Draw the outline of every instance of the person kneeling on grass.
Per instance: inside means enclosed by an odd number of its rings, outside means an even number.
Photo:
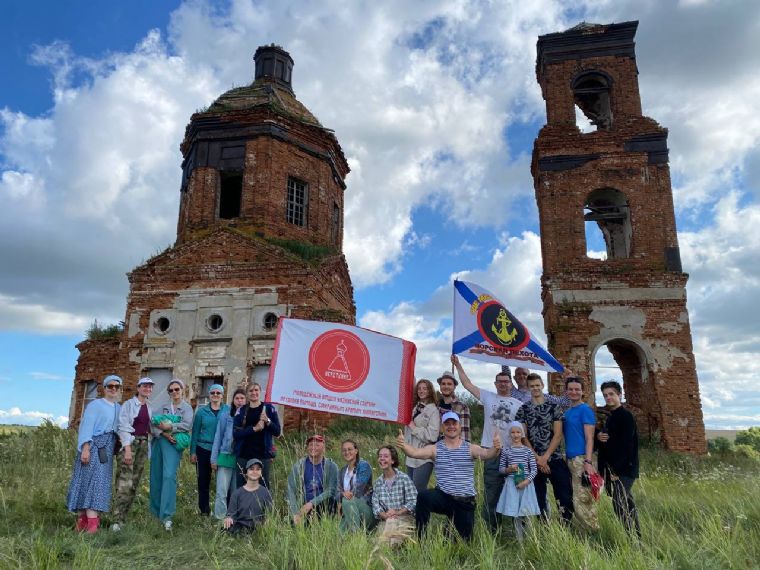
[[[336,510],[336,501],[338,473],[338,466],[330,459],[325,457],[325,438],[321,435],[314,434],[307,438],[307,456],[299,459],[293,466],[287,479],[287,500],[291,517],[294,524],[299,524],[308,521],[309,517],[325,514],[334,514]]]
[[[378,528],[378,541],[393,546],[400,544],[412,536],[415,526],[414,514],[417,497],[417,489],[409,476],[397,469],[399,464],[398,454],[395,448],[388,446],[383,446],[377,452],[378,464],[382,471],[382,476],[375,481],[372,497],[372,509],[375,516],[380,522]]]
[[[246,482],[244,486],[239,488],[233,493],[228,506],[227,515],[223,522],[223,529],[233,535],[252,531],[264,521],[266,511],[272,509],[273,501],[270,491],[261,484],[263,466],[261,460],[253,458],[246,463]]]
[[[473,444],[463,438],[459,415],[453,412],[447,412],[441,417],[445,436],[435,444],[419,448],[414,448],[406,443],[401,432],[397,438],[397,447],[401,448],[408,456],[421,459],[433,459],[437,485],[435,489],[428,489],[418,494],[415,511],[418,535],[422,536],[429,521],[431,513],[443,514],[451,520],[462,539],[469,541],[472,537],[476,496],[474,480],[474,459],[488,460],[498,456],[501,448],[501,439],[497,429],[493,435],[492,447],[489,449]]]
[[[508,425],[511,447],[502,448],[499,465],[499,472],[508,475],[496,507],[496,512],[514,518],[515,533],[518,541],[522,542],[525,536],[527,516],[538,516],[540,512],[533,483],[537,473],[537,464],[533,453],[531,449],[523,445],[522,441],[525,436],[522,424],[518,422],[513,422]]]

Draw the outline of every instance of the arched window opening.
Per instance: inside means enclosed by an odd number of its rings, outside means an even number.
[[[593,191],[588,197],[584,209],[584,219],[585,223],[587,256],[591,258],[604,259],[617,259],[630,257],[632,232],[629,207],[625,195],[619,191],[611,188],[605,188]],[[603,241],[605,251],[600,251],[596,249]],[[599,232],[603,238],[599,241]]]
[[[620,383],[623,391],[621,399],[624,406],[636,417],[640,438],[653,438],[659,429],[658,415],[658,404],[649,374],[646,355],[640,346],[627,339],[615,339],[607,342],[596,350],[594,357],[594,367],[593,376],[598,419],[603,423],[607,413],[605,400],[601,392],[601,386],[604,382],[612,380]]]
[[[238,171],[230,172],[226,172],[222,171],[220,177],[219,219],[231,219],[240,217],[243,179],[243,173]]]
[[[596,72],[591,72],[582,75],[575,80],[572,87],[576,109],[576,123],[582,132],[590,132],[591,130],[608,129],[612,126],[613,119],[610,100],[610,80],[603,74]],[[578,110],[588,122],[579,121]]]
[[[597,407],[605,407],[605,401],[601,392],[601,384],[610,380],[619,382],[623,387],[623,374],[620,368],[613,358],[608,346],[604,345],[597,350],[594,361],[594,368],[595,390],[594,399]],[[625,400],[625,386],[624,388],[623,400]]]
[[[337,203],[333,203],[333,208],[331,217],[330,232],[330,243],[334,246],[338,246],[340,239],[340,209]]]

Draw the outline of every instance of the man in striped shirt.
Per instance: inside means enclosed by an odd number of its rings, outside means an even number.
[[[446,412],[442,418],[444,437],[436,443],[420,448],[415,448],[407,444],[400,430],[396,445],[409,457],[434,460],[437,485],[434,489],[428,489],[418,494],[415,515],[418,535],[422,536],[432,513],[443,514],[453,521],[454,526],[462,539],[467,541],[471,540],[474,523],[475,501],[476,494],[474,480],[474,459],[488,460],[498,456],[501,448],[501,439],[497,430],[493,437],[493,446],[489,449],[470,443],[462,437],[462,429],[459,416],[454,412]]]
[[[510,447],[510,442],[508,428],[510,422],[514,421],[522,403],[511,395],[512,385],[511,378],[502,369],[495,377],[494,385],[495,391],[481,389],[470,380],[457,356],[452,354],[451,361],[456,370],[464,388],[483,404],[484,410],[484,423],[481,441],[481,446],[485,448],[492,448],[492,438],[494,433],[498,432],[505,447]],[[499,517],[496,512],[496,507],[505,482],[505,477],[499,470],[499,456],[493,459],[485,462],[483,475],[484,500],[482,510],[482,515],[490,530],[494,533],[498,530]]]

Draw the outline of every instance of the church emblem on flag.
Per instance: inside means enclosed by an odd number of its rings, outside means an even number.
[[[310,371],[317,382],[323,387],[335,392],[350,392],[361,386],[368,376],[370,365],[370,354],[366,346],[358,336],[348,331],[340,329],[333,329],[322,334],[315,339],[311,345],[308,358]]]

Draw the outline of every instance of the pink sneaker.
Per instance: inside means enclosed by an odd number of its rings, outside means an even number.
[[[92,518],[87,517],[87,522],[86,533],[90,534],[94,534],[98,531],[99,523],[99,517],[97,516]]]

